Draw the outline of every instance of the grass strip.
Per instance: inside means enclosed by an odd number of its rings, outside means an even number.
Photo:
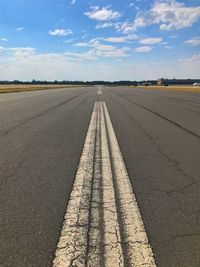
[[[78,85],[17,85],[11,84],[13,85],[0,85],[0,93],[5,93],[22,92],[30,91],[43,90],[56,89],[65,88],[78,87]]]
[[[200,93],[200,86],[194,87],[196,86],[159,86],[153,85],[155,86],[136,86],[138,87],[131,86],[129,87],[136,88],[151,90],[152,89],[165,91],[169,91],[186,92],[191,92]]]

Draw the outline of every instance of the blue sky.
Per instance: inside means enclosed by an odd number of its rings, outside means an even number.
[[[106,0],[27,0],[0,0],[0,80],[12,79],[29,80],[36,79],[47,80],[132,80],[155,79],[160,77],[173,78],[200,78],[200,3],[196,0],[126,0],[122,1]]]

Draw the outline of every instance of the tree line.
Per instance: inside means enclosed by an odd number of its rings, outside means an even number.
[[[58,81],[56,80],[52,81],[42,80],[44,81],[32,79],[34,80],[30,81],[24,81],[16,80],[10,81],[6,80],[4,81],[0,81],[0,84],[5,84],[3,85],[10,84],[19,84],[32,85],[30,84],[37,85],[105,85],[116,86],[120,85],[131,86],[137,86],[139,82],[135,81],[67,81],[69,80]]]

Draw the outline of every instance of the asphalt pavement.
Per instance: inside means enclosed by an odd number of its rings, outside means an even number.
[[[52,266],[58,241],[61,233],[64,217],[80,159],[95,102],[101,101],[105,102],[109,113],[135,195],[148,238],[151,245],[155,260],[157,266],[166,267],[196,267],[200,266],[200,159],[200,94],[194,93],[120,87],[101,87],[97,86],[39,91],[7,94],[0,95],[0,267],[44,267]]]

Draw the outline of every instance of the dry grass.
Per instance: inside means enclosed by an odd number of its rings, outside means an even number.
[[[172,91],[189,92],[195,92],[200,93],[200,86],[195,86],[197,87],[193,86],[138,86],[135,88],[149,89],[153,89],[167,91]]]
[[[0,93],[6,93],[19,92],[34,91],[39,90],[56,89],[63,88],[76,87],[76,85],[30,85],[32,84],[28,85],[22,84],[24,85],[18,85],[13,84],[9,85],[0,85]]]

